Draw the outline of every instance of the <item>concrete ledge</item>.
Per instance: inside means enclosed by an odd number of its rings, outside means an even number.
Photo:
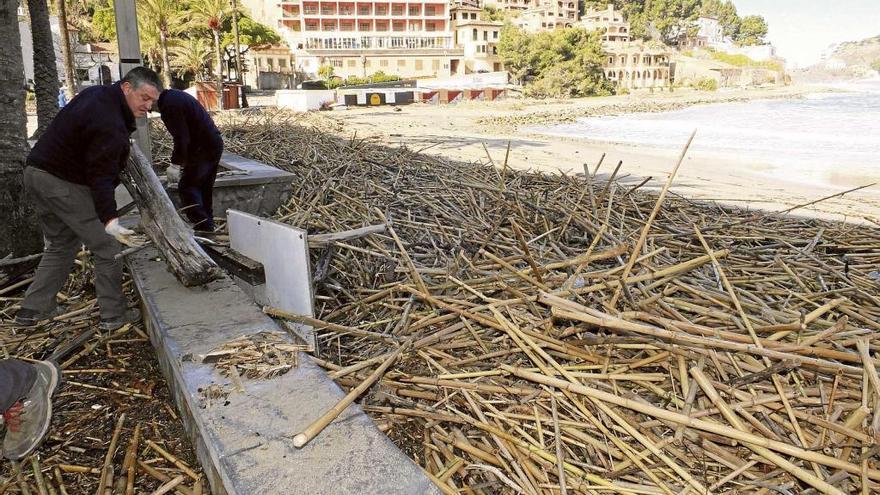
[[[224,176],[218,178],[215,183],[215,187],[231,187],[241,185],[263,184],[270,183],[285,183],[290,184],[293,180],[295,176],[291,173],[229,152],[224,152],[220,161],[220,167],[233,172],[241,172],[247,174]]]
[[[299,367],[282,376],[263,381],[243,380],[245,392],[239,392],[209,364],[195,363],[193,356],[205,353],[231,339],[263,331],[282,331],[273,321],[263,314],[228,277],[200,288],[185,288],[174,279],[154,248],[148,248],[128,257],[128,264],[145,310],[144,320],[187,431],[215,495],[232,494],[329,494],[440,494],[438,490],[416,464],[399,450],[354,403],[319,436],[302,449],[295,449],[290,438],[343,397],[345,393],[306,355],[302,353]],[[201,391],[213,384],[221,385],[229,394],[225,400],[215,399],[209,407],[204,404]]]
[[[214,216],[225,218],[227,209],[235,209],[260,216],[269,216],[290,199],[295,174],[225,151],[221,157],[219,175],[214,183],[213,198]],[[176,179],[167,185],[169,196],[177,208],[181,208]]]

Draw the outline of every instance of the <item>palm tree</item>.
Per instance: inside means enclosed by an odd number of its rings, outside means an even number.
[[[165,87],[171,87],[171,66],[169,58],[169,50],[173,38],[179,35],[186,29],[187,13],[180,6],[180,2],[173,0],[139,0],[138,8],[139,19],[152,26],[158,36],[158,47],[161,54],[162,76]]]
[[[217,81],[217,95],[218,109],[223,109],[223,89],[222,60],[220,42],[220,31],[223,25],[224,20],[231,14],[232,10],[228,0],[197,0],[191,7],[191,18],[197,25],[205,27],[212,31],[214,42],[214,48],[216,59],[216,68],[215,73]]]
[[[21,46],[17,14],[14,2],[6,1],[0,11],[0,45],[10,49],[0,50],[0,212],[0,258],[8,255],[21,256],[39,251],[40,236],[35,224],[29,202],[25,200],[22,179],[22,174],[28,150],[27,145],[24,72],[21,52],[17,47]]]
[[[148,21],[146,17],[138,16],[138,30],[140,49],[144,57],[144,61],[145,65],[150,67],[160,73],[161,61],[161,47],[159,31],[154,23]]]
[[[74,70],[74,56],[72,52],[68,27],[67,9],[66,0],[57,0],[57,6],[62,58],[67,88],[67,97],[72,98],[76,93],[76,80]]]
[[[210,46],[203,39],[192,37],[185,40],[178,46],[172,47],[171,52],[173,56],[172,63],[178,74],[182,76],[187,73],[191,73],[197,82],[203,80],[204,69],[209,62],[212,55]]]
[[[33,137],[39,137],[58,112],[58,102],[59,80],[57,72],[54,48],[54,43],[50,26],[48,6],[46,0],[29,0],[27,4],[30,18],[33,48],[34,83],[37,106],[38,127]],[[11,5],[15,2],[6,1],[6,5]]]

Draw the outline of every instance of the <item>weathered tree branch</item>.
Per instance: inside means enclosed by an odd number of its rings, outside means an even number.
[[[170,270],[183,285],[189,287],[205,284],[222,276],[222,271],[194,239],[192,230],[181,219],[162,186],[149,161],[136,144],[133,144],[128,163],[122,174],[123,183],[139,207],[142,225],[150,238],[164,256]]]

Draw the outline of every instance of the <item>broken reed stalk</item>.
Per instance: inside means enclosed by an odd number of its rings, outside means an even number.
[[[644,245],[651,227],[660,209],[668,191],[678,171],[695,136],[697,131],[695,128],[681,152],[675,165],[661,191],[657,198],[655,205],[650,214],[632,251],[620,277],[621,280],[625,280],[629,274]],[[615,291],[609,303],[610,308],[616,307],[623,285],[619,285]]]
[[[353,402],[365,391],[375,383],[394,362],[398,358],[400,354],[406,350],[412,345],[411,341],[408,341],[402,345],[393,353],[365,380],[359,385],[352,390],[338,403],[302,431],[296,434],[293,438],[294,447],[301,448],[313,439],[349,406]]]
[[[112,478],[112,469],[111,464],[116,452],[117,445],[126,416],[126,413],[121,413],[118,419],[109,444],[102,468],[98,485],[97,495],[104,495],[107,486]]]
[[[600,401],[626,408],[663,420],[712,433],[720,436],[773,450],[801,459],[840,469],[853,474],[861,474],[861,467],[826,455],[802,449],[786,443],[768,439],[727,426],[692,418],[681,414],[616,396],[612,394],[567,381],[512,367],[508,365],[501,365],[502,369],[516,376],[535,382],[574,392]],[[880,480],[880,470],[870,470],[867,475],[874,480]]]

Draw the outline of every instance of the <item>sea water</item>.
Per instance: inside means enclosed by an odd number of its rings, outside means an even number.
[[[593,141],[633,145],[663,149],[680,149],[696,127],[697,135],[691,147],[692,152],[735,158],[737,162],[753,165],[764,173],[780,176],[788,180],[837,185],[858,185],[880,180],[880,80],[851,83],[831,88],[832,92],[813,93],[797,99],[754,100],[747,102],[701,105],[670,112],[629,114],[617,116],[580,118],[576,122],[533,130],[543,134],[581,138]]]

